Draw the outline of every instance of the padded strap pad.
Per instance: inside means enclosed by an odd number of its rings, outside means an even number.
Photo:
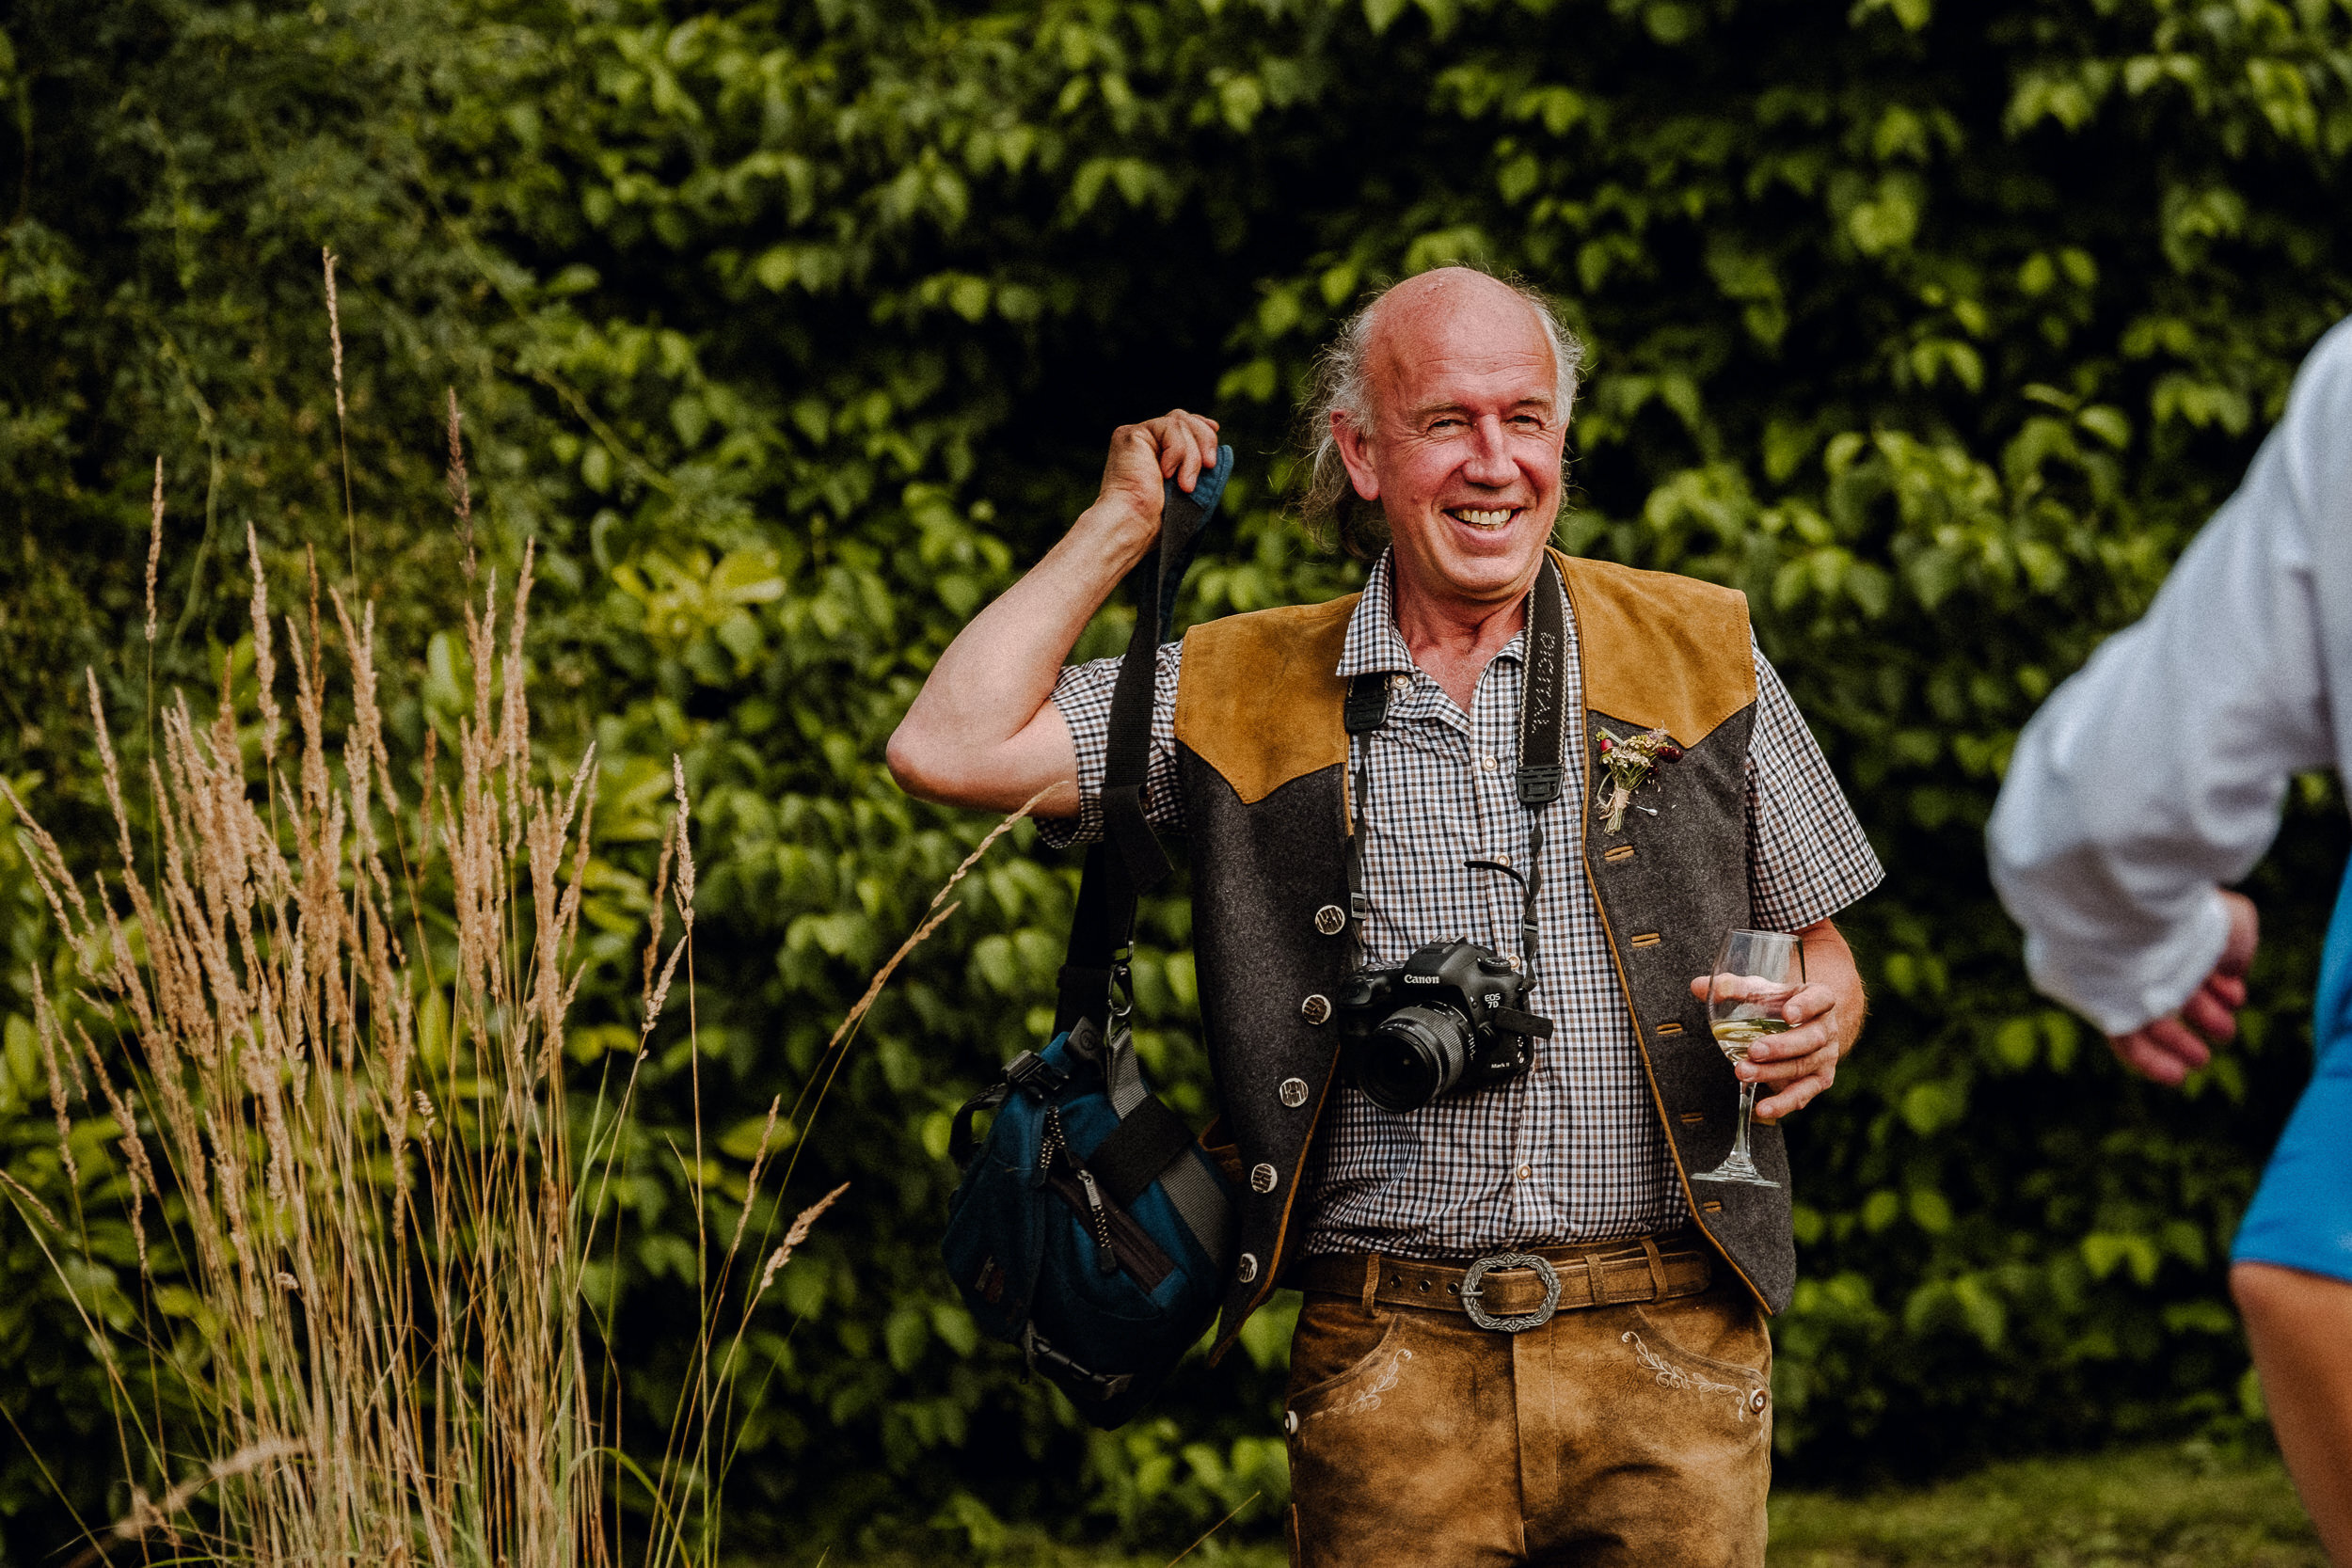
[[[1117,1127],[1085,1162],[1113,1201],[1125,1209],[1178,1158],[1194,1145],[1194,1134],[1183,1119],[1155,1098],[1147,1096],[1123,1117]]]

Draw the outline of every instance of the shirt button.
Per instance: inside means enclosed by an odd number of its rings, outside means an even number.
[[[1486,753],[1480,758],[1480,766],[1483,769],[1490,772],[1496,770],[1499,766],[1499,760],[1496,754]]]
[[[1498,852],[1488,857],[1497,864],[1507,867],[1511,864],[1511,858],[1507,853]]]
[[[1389,683],[1392,690],[1403,690],[1409,689],[1413,683],[1411,675],[1402,673],[1398,673],[1391,675]]]
[[[1517,1179],[1522,1181],[1530,1180],[1532,1176],[1532,1165],[1522,1164],[1515,1173]]]

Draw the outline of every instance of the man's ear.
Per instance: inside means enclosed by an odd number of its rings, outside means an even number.
[[[1329,415],[1335,442],[1357,496],[1367,501],[1378,500],[1380,492],[1378,479],[1371,458],[1371,442],[1369,436],[1359,430],[1344,411],[1334,409]]]

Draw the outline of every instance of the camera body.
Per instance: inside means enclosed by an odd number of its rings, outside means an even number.
[[[1536,1037],[1549,1034],[1549,1021],[1532,1017],[1519,1008],[1533,979],[1504,957],[1489,948],[1459,940],[1423,944],[1397,968],[1362,970],[1352,975],[1336,1006],[1343,1038],[1343,1069],[1348,1081],[1384,1108],[1397,1113],[1418,1109],[1448,1092],[1468,1092],[1509,1082],[1530,1070]]]

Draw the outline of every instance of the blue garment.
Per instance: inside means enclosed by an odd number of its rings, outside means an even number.
[[[2268,1263],[2352,1281],[2352,867],[2348,867],[2330,924],[2321,965],[2314,1018],[2315,1063],[2312,1079],[2290,1118],[2235,1241],[2232,1260]]]

